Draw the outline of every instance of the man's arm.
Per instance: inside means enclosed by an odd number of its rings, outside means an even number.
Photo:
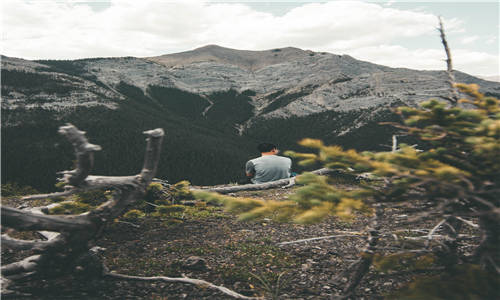
[[[248,161],[245,166],[246,176],[250,178],[254,177],[255,173],[254,164],[250,161]]]

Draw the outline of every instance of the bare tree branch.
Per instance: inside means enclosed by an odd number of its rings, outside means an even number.
[[[208,282],[204,280],[196,279],[192,279],[187,277],[183,277],[177,278],[160,276],[150,277],[131,276],[122,274],[112,273],[107,273],[103,276],[118,279],[125,280],[148,281],[155,281],[174,282],[178,282],[192,284],[199,286],[217,290],[225,294],[238,299],[256,300],[265,299],[262,297],[251,297],[245,296],[222,286],[218,286],[212,283]]]
[[[1,240],[2,246],[3,246],[10,249],[21,250],[30,250],[35,248],[38,249],[43,249],[52,245],[54,245],[55,241],[30,240],[24,240],[16,239],[11,237],[6,234],[2,234],[1,236]]]
[[[142,170],[140,174],[144,181],[150,182],[153,178],[156,173],[157,168],[159,160],[161,150],[161,146],[164,134],[163,129],[159,128],[154,130],[144,131],[143,133],[148,136],[146,140],[147,141],[146,152],[143,166]]]
[[[79,130],[73,125],[68,123],[66,126],[61,126],[59,129],[59,133],[63,135],[71,142],[74,147],[77,158],[77,166],[75,170],[69,171],[64,172],[64,181],[73,186],[78,186],[89,174],[93,166],[93,152],[101,150],[101,146],[90,144],[85,136],[85,132]]]
[[[479,228],[479,225],[476,224],[470,221],[464,219],[460,217],[456,217],[456,219],[457,219],[474,228]]]
[[[1,211],[2,221],[1,219],[2,226],[14,228],[20,230],[38,230],[61,231],[70,231],[81,230],[92,227],[93,223],[83,216],[50,216],[37,213],[34,213],[23,210],[2,206]]]
[[[6,265],[1,267],[1,272],[2,276],[7,276],[13,274],[23,273],[30,272],[34,271],[37,266],[39,261],[41,257],[41,255],[35,255],[26,258],[23,260]]]

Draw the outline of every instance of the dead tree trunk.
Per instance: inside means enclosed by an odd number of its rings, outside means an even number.
[[[93,166],[93,152],[102,149],[98,146],[90,144],[82,132],[69,123],[58,130],[73,144],[77,159],[76,169],[62,172],[66,191],[57,193],[27,196],[25,200],[52,198],[69,195],[79,192],[105,188],[115,191],[112,198],[91,211],[78,215],[44,215],[45,209],[22,210],[6,207],[1,208],[2,226],[20,231],[42,231],[47,240],[21,240],[2,234],[1,239],[3,247],[19,250],[30,250],[34,254],[24,259],[1,267],[2,295],[16,294],[25,295],[19,291],[15,291],[17,281],[38,278],[42,279],[61,278],[65,276],[78,274],[94,278],[110,278],[122,280],[157,281],[188,283],[216,290],[237,299],[261,299],[257,297],[250,297],[242,295],[222,286],[218,286],[206,281],[184,277],[176,278],[159,276],[155,277],[142,277],[110,273],[96,254],[95,242],[106,225],[122,214],[144,196],[146,189],[156,173],[164,133],[162,129],[145,131],[147,144],[143,168],[139,174],[131,176],[89,176]]]
[[[2,227],[12,228],[18,231],[37,230],[56,232],[47,240],[21,240],[10,237],[6,234],[2,234],[2,243],[5,248],[31,250],[34,255],[28,257],[23,260],[2,266],[1,271],[4,282],[2,286],[2,292],[8,291],[9,283],[13,283],[20,278],[44,277],[59,276],[76,272],[97,272],[102,275],[102,264],[91,261],[92,254],[90,251],[104,226],[123,213],[125,209],[141,198],[154,175],[159,160],[162,141],[164,134],[162,128],[144,132],[147,137],[146,153],[143,167],[140,173],[134,176],[122,177],[89,176],[93,166],[93,152],[102,149],[88,142],[83,132],[72,125],[61,126],[59,131],[73,144],[77,159],[76,169],[62,172],[66,190],[65,195],[88,190],[106,188],[114,190],[114,196],[108,201],[91,211],[78,215],[48,215],[6,207],[1,207]],[[63,193],[54,194],[29,196],[24,199],[48,198],[57,197]]]

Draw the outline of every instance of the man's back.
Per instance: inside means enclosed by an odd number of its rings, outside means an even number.
[[[254,183],[262,183],[281,179],[290,177],[291,163],[292,165],[291,159],[289,158],[273,155],[266,155],[251,160],[247,162],[246,167],[246,172],[249,173],[255,174],[251,180]]]

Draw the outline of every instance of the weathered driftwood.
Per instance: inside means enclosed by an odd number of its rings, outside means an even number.
[[[17,279],[29,277],[36,277],[43,278],[49,273],[58,272],[59,276],[86,269],[99,272],[91,275],[98,277],[111,277],[117,279],[151,281],[160,280],[164,281],[189,283],[216,289],[228,295],[241,299],[258,299],[242,295],[223,287],[201,280],[186,278],[148,277],[140,277],[109,273],[99,260],[99,266],[91,266],[92,262],[84,259],[93,253],[95,241],[105,225],[121,215],[137,201],[143,197],[147,187],[152,180],[156,172],[164,133],[162,129],[157,129],[144,132],[147,137],[146,153],[142,169],[139,174],[131,176],[89,176],[93,166],[93,152],[101,150],[100,146],[89,144],[83,132],[70,124],[60,127],[59,131],[73,144],[77,160],[76,169],[61,172],[66,190],[62,192],[24,197],[24,200],[60,197],[83,191],[106,188],[115,191],[112,198],[91,211],[78,215],[44,215],[52,206],[33,208],[23,210],[2,206],[1,217],[2,226],[20,231],[38,231],[45,240],[22,240],[11,237],[7,234],[1,234],[2,247],[18,250],[33,250],[36,254],[19,261],[5,265],[1,267],[2,282],[2,291],[4,295],[11,293],[21,294],[7,288],[15,285]]]
[[[290,177],[292,178],[287,178],[275,181],[258,184],[249,184],[239,185],[224,187],[210,187],[196,188],[192,188],[193,191],[205,191],[216,192],[222,194],[226,194],[236,192],[243,191],[264,190],[279,187],[290,187],[295,185],[295,177]],[[315,170],[310,172],[319,175],[324,175],[333,173],[338,171],[326,168],[321,169]]]

